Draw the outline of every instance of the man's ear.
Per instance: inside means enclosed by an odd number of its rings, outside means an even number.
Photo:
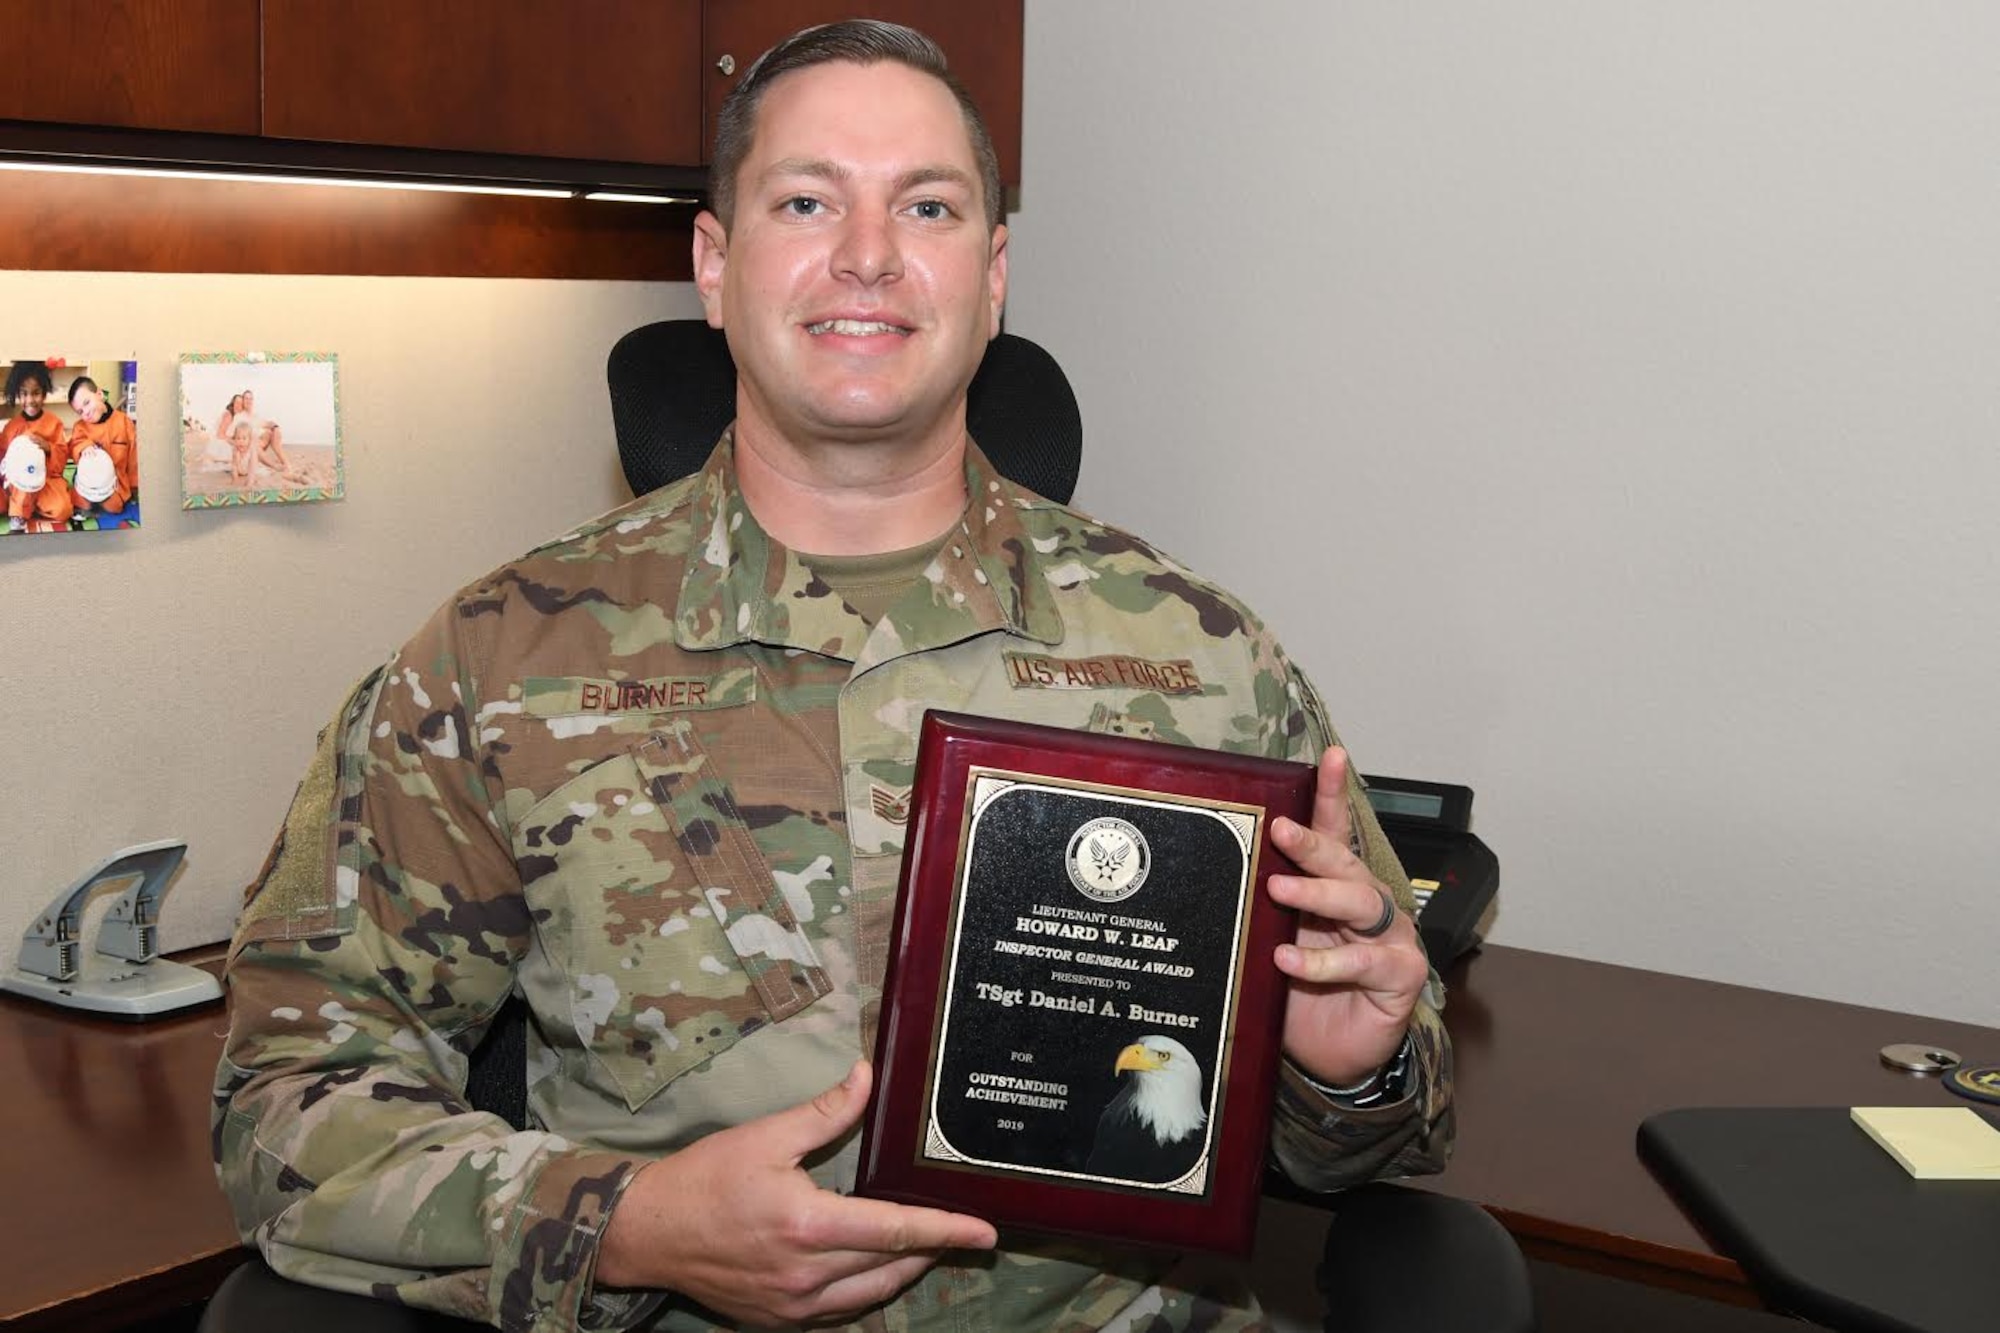
[[[1006,224],[998,224],[992,234],[988,277],[991,308],[990,315],[989,341],[1001,331],[1007,284],[1007,254],[1008,232]]]
[[[723,328],[722,293],[725,279],[728,242],[726,229],[712,212],[704,210],[695,218],[692,244],[693,274],[708,324],[718,329]]]

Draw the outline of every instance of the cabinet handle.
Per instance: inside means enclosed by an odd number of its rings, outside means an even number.
[[[730,76],[734,74],[736,67],[736,63],[732,54],[725,53],[716,61],[716,67],[723,76]]]

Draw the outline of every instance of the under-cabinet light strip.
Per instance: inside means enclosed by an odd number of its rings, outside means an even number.
[[[609,191],[591,191],[583,196],[586,200],[612,202],[660,204],[693,204],[700,201],[690,197],[671,195],[656,195]]]
[[[544,198],[575,198],[575,190],[494,185],[219,171],[202,171],[141,167],[78,165],[28,160],[0,160],[0,170],[172,179],[304,185],[498,195]]]

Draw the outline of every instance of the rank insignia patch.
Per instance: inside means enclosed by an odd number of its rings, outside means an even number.
[[[871,784],[870,792],[871,808],[876,816],[892,824],[903,825],[907,823],[910,813],[910,792],[906,790],[899,794],[879,785]]]

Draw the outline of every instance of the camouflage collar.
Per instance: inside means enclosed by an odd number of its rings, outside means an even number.
[[[1062,621],[1021,518],[1023,510],[1050,504],[1002,477],[975,444],[968,443],[966,465],[968,508],[926,574],[929,597],[912,594],[890,609],[875,634],[788,549],[762,529],[741,497],[733,468],[733,427],[723,435],[695,483],[688,520],[693,535],[674,619],[676,645],[695,652],[750,642],[797,648],[861,664],[932,649],[994,629],[1050,645],[1062,641]]]

